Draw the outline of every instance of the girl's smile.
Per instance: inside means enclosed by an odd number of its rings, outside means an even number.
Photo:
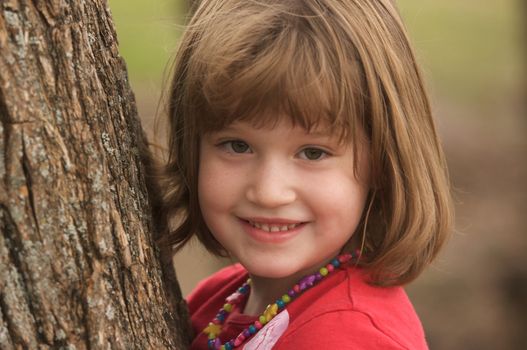
[[[284,242],[298,234],[306,224],[305,222],[282,219],[270,219],[260,218],[256,220],[241,220],[244,229],[252,238],[263,243],[275,243],[275,244]]]
[[[247,122],[236,122],[224,129],[204,135],[201,141],[198,188],[200,207],[206,223],[216,239],[255,276],[270,278],[288,278],[316,267],[322,262],[336,255],[353,234],[360,220],[368,191],[368,150],[365,142],[358,142],[357,175],[354,170],[353,148],[349,145],[341,143],[324,130],[316,129],[309,132],[298,126],[293,127],[285,117],[272,128],[257,128]]]

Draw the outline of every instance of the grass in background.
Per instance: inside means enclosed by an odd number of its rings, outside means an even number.
[[[164,68],[174,53],[181,30],[181,25],[184,21],[184,1],[177,0],[136,1],[122,0],[108,0],[111,9],[118,36],[120,52],[127,64],[129,76],[133,86],[138,86],[142,84],[151,84],[160,85]]]

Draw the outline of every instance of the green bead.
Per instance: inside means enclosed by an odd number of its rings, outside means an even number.
[[[326,267],[322,267],[319,271],[322,276],[324,276],[328,275],[328,271]]]
[[[233,305],[229,303],[225,303],[227,304],[224,304],[223,309],[228,312],[231,312],[233,307]]]
[[[287,304],[288,303],[292,300],[291,299],[289,295],[285,294],[281,297],[281,299],[282,301]]]
[[[259,322],[263,325],[267,323],[268,322],[265,316],[264,315],[260,315],[262,316],[259,316]]]

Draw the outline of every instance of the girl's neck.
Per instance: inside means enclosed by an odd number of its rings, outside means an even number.
[[[251,287],[248,299],[243,312],[245,314],[255,316],[260,315],[267,306],[282,296],[286,290],[297,281],[289,278],[278,279],[261,277],[251,275]]]
[[[256,316],[261,314],[269,304],[273,303],[283,295],[299,281],[304,276],[314,273],[323,265],[328,263],[333,259],[329,259],[311,268],[300,271],[298,273],[282,278],[270,278],[251,275],[251,288],[243,313],[249,315]]]

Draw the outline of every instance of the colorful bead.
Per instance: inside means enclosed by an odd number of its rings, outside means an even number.
[[[301,279],[302,280],[298,283],[302,291],[306,289],[307,288],[312,287],[316,279],[315,275],[308,275]]]
[[[223,344],[219,337],[224,322],[228,315],[250,290],[250,279],[239,288],[230,296],[226,298],[226,302],[218,312],[216,316],[203,331],[208,337],[208,348],[212,350],[232,350],[242,344],[247,339],[259,331],[267,323],[286,307],[292,300],[305,290],[310,288],[316,283],[340,266],[356,256],[352,254],[346,253],[334,259],[324,267],[321,267],[318,272],[304,277],[285,294],[273,304],[268,305],[263,314],[259,316],[257,321],[244,330],[236,337]]]
[[[278,311],[278,305],[276,304],[271,304],[270,306],[269,304],[264,312],[263,316],[266,318],[267,322],[271,320],[277,313]]]
[[[229,303],[234,303],[234,304],[238,303],[243,295],[243,294],[239,292],[238,292],[233,293],[233,294],[226,298],[226,301]]]
[[[221,342],[219,338],[215,338],[217,339],[209,340],[208,343],[209,349],[219,349],[221,345]]]
[[[204,332],[208,334],[209,336],[210,337],[211,335],[215,337],[221,333],[221,325],[210,322],[206,328],[205,327]],[[211,339],[213,339],[213,338],[209,338]]]
[[[265,325],[267,322],[267,320],[265,316],[261,315],[260,317],[259,315],[259,322],[263,325]]]
[[[236,338],[234,341],[234,347],[236,347],[240,345],[244,342],[246,338],[243,334],[244,333],[240,333]]]

